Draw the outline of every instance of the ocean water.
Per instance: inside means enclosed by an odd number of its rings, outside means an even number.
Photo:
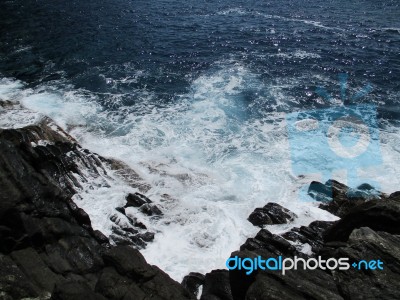
[[[322,180],[327,165],[326,158],[313,155],[312,149],[328,137],[316,134],[298,158],[305,165],[316,165],[321,168],[312,173],[298,174],[294,168],[293,151],[288,133],[287,116],[294,112],[325,110],[350,102],[354,105],[373,104],[376,108],[381,161],[377,165],[360,166],[355,185],[372,179],[385,192],[389,193],[399,189],[400,157],[399,127],[400,75],[400,9],[398,1],[304,1],[300,0],[270,1],[139,1],[121,0],[99,1],[29,1],[1,1],[0,9],[0,98],[18,101],[31,110],[51,117],[85,147],[104,156],[118,158],[136,170],[152,186],[147,195],[166,213],[160,220],[147,220],[146,225],[156,232],[155,241],[142,251],[149,263],[156,264],[177,280],[192,271],[206,272],[216,268],[224,268],[225,258],[258,230],[246,220],[253,209],[274,201],[292,210],[299,216],[293,224],[268,227],[272,232],[283,232],[292,226],[305,225],[316,219],[331,220],[335,217],[317,208],[318,204],[299,198],[299,191],[313,179]],[[94,228],[110,233],[108,218],[122,202],[126,193],[135,191],[118,181],[108,188],[83,191],[76,203],[89,212]],[[19,127],[38,117],[22,111],[18,113],[2,115],[2,127]],[[338,76],[341,72],[349,75],[344,98]],[[347,170],[336,169],[331,176],[346,183]],[[330,100],[316,93],[317,87],[323,87],[333,96]],[[351,100],[360,91],[366,91],[364,96]],[[363,90],[368,84],[372,90]]]

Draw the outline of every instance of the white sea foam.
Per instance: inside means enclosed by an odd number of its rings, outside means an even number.
[[[383,31],[394,32],[392,33],[396,32],[400,34],[400,28],[392,27],[387,27],[383,28],[377,28],[376,30]]]
[[[37,113],[35,113],[30,110],[17,106],[12,109],[4,109],[0,108],[0,128],[8,129],[9,128],[14,128],[12,129],[21,128],[33,124],[37,123],[44,118],[44,115]]]
[[[216,268],[224,268],[226,258],[244,242],[247,237],[254,236],[258,229],[251,225],[246,219],[253,210],[270,202],[277,202],[296,213],[299,217],[291,224],[267,227],[274,233],[281,233],[295,226],[306,225],[314,220],[334,220],[334,216],[317,208],[317,203],[298,201],[298,188],[308,185],[311,180],[321,179],[319,174],[307,174],[299,178],[293,175],[291,168],[290,151],[286,129],[285,115],[271,110],[260,117],[252,118],[242,94],[249,87],[267,91],[271,98],[262,100],[271,107],[287,107],[287,100],[280,87],[266,84],[241,64],[223,64],[218,70],[205,74],[193,81],[190,93],[181,96],[181,100],[164,107],[144,107],[142,103],[132,107],[123,107],[115,111],[103,111],[94,101],[78,91],[55,91],[50,87],[28,92],[12,81],[1,89],[30,108],[53,118],[65,128],[71,128],[70,132],[85,147],[101,155],[121,159],[138,172],[153,187],[146,195],[164,210],[164,217],[158,220],[147,220],[146,226],[157,232],[154,241],[142,252],[150,263],[156,264],[178,280],[191,271],[206,272]],[[125,193],[134,191],[121,182],[98,178],[98,182],[90,182],[76,198],[76,203],[89,213],[94,227],[109,235],[110,229],[109,215],[115,212],[114,208],[123,204]],[[398,189],[397,175],[400,170],[398,128],[381,132],[382,153],[384,162],[381,166],[359,171],[363,175],[373,176],[387,193]],[[338,171],[334,178],[345,181],[344,174]]]
[[[20,93],[22,88],[23,88],[23,83],[19,81],[6,78],[0,78],[0,100],[7,100],[11,101],[16,99],[14,98]]]
[[[315,27],[321,28],[327,30],[345,31],[344,30],[344,29],[336,27],[327,26],[318,21],[302,19],[298,18],[284,17],[285,16],[266,14],[261,12],[255,11],[248,11],[243,9],[239,7],[235,8],[232,8],[223,10],[218,12],[217,14],[220,15],[242,15],[257,16],[269,19],[274,19],[283,21],[288,22],[298,22]]]
[[[218,12],[217,14],[220,15],[229,15],[233,14],[240,15],[244,15],[248,13],[243,9],[241,8],[229,8],[231,9],[226,9]]]
[[[294,58],[303,59],[318,59],[322,57],[320,55],[316,53],[312,53],[301,50],[296,50],[296,51],[289,53],[282,53],[272,54],[269,56],[273,56],[290,59]]]
[[[336,27],[332,27],[324,25],[320,22],[311,20],[307,20],[296,18],[290,18],[277,15],[271,15],[257,12],[256,14],[261,16],[265,18],[272,19],[276,19],[288,22],[299,22],[304,24],[314,26],[312,27],[317,27],[322,28],[328,30],[333,30],[344,31],[344,29]]]

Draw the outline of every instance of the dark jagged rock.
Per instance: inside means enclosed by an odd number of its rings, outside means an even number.
[[[320,270],[306,270],[300,269],[294,272],[289,272],[284,276],[276,273],[270,274],[266,272],[257,274],[255,281],[248,289],[246,293],[246,299],[269,299],[273,300],[296,299],[308,300],[309,299],[322,299],[326,300],[343,299],[340,294],[334,281],[332,276],[325,272]],[[234,298],[236,300],[243,299],[245,298]]]
[[[203,300],[218,300],[216,299],[225,300],[233,300],[229,278],[229,272],[226,270],[214,270],[204,276],[205,278],[204,282],[202,295],[200,299]]]
[[[139,211],[149,216],[158,216],[162,215],[162,211],[154,204],[153,204],[151,200],[145,196],[139,193],[135,193],[133,194],[129,194],[126,198],[127,202],[125,206],[125,208],[130,207],[135,207],[139,208]]]
[[[314,181],[310,184],[308,191],[308,194],[316,200],[322,202],[328,202],[332,201],[333,197],[333,193],[332,186],[328,184],[324,184],[320,182]],[[338,190],[342,188],[344,193],[347,191],[347,186],[343,185],[344,186],[337,186]]]
[[[115,209],[119,212],[125,215],[125,208],[123,207],[116,207]]]
[[[334,180],[328,180],[325,184],[315,181],[311,182],[307,193],[316,200],[322,202],[319,207],[337,216],[342,217],[355,207],[367,201],[375,199],[381,199],[383,195],[377,192],[373,187],[368,184],[362,184],[356,189],[352,189],[345,185]]]
[[[295,247],[286,240],[280,236],[273,234],[265,229],[261,229],[254,238],[249,238],[240,248],[241,252],[246,249],[251,251],[258,249],[265,249],[276,255],[295,255],[296,251]]]
[[[142,223],[138,221],[135,221],[133,224],[135,227],[143,229],[147,229],[147,227]]]
[[[144,299],[146,295],[132,280],[119,274],[113,267],[107,267],[102,270],[99,279],[96,284],[95,291],[103,295],[109,299],[123,299],[125,295],[129,292],[131,293],[131,296],[135,296],[135,299]]]
[[[251,214],[248,219],[253,225],[262,227],[263,225],[284,224],[294,220],[297,217],[296,214],[276,203],[268,203],[262,208],[257,208]]]
[[[142,223],[137,221],[137,218],[133,219],[126,215],[125,210],[123,215],[127,218],[128,222],[123,222],[118,214],[111,215],[110,220],[116,225],[111,228],[113,233],[110,237],[116,245],[133,245],[139,249],[145,248],[147,242],[153,241],[154,237],[154,233],[146,231],[147,227]]]
[[[146,230],[147,228],[143,223],[137,220],[137,218],[133,218],[129,215],[127,215],[127,214],[124,207],[117,207],[116,210],[125,216],[131,225],[137,228]],[[113,222],[118,222],[118,216],[116,215],[111,216]],[[121,229],[126,230],[126,228],[123,228]],[[133,228],[130,229],[134,230]]]
[[[94,238],[95,238],[98,243],[103,244],[107,243],[107,244],[109,243],[109,239],[104,234],[98,230],[94,230],[92,234]]]
[[[120,274],[127,275],[138,280],[143,280],[151,278],[155,276],[158,271],[153,267],[147,264],[144,258],[139,251],[128,246],[121,246],[119,247],[114,247],[105,251],[103,257],[106,264],[115,267]]]
[[[154,238],[155,234],[151,232],[147,232],[143,234],[139,234],[138,237],[140,237],[143,241],[150,242],[154,240]]]
[[[364,183],[360,185],[356,188],[359,190],[369,192],[374,191],[375,189],[374,187],[367,183]]]
[[[356,207],[335,224],[325,233],[325,241],[346,241],[353,230],[362,227],[368,227],[377,231],[383,231],[394,234],[400,234],[400,201],[397,199],[387,199],[383,200],[373,200],[362,204]]]
[[[152,203],[152,201],[145,196],[139,193],[136,193],[132,194],[128,194],[126,198],[127,202],[125,206],[125,208],[128,207],[140,207],[145,204],[150,203]]]
[[[322,270],[307,270],[299,269],[295,271],[288,271],[284,276],[281,271],[257,270],[253,271],[251,274],[247,275],[245,270],[235,270],[229,271],[230,286],[233,300],[248,299],[343,299],[340,296],[332,275]],[[253,259],[259,256],[264,258],[277,257],[277,255],[267,249],[259,249],[252,251],[246,250],[233,252],[230,257],[251,258]],[[292,257],[292,255],[285,256],[282,257]]]
[[[193,295],[197,297],[199,293],[199,287],[204,284],[205,278],[203,274],[195,272],[191,272],[183,278],[182,285],[185,288]]]
[[[315,221],[306,226],[302,226],[299,228],[296,227],[287,232],[281,235],[283,238],[289,241],[299,244],[307,244],[311,246],[311,250],[316,253],[323,247],[324,239],[323,234],[336,222],[319,221]]]
[[[387,232],[379,231],[375,231],[367,227],[363,227],[353,230],[346,243],[327,244],[325,248],[321,250],[321,254],[326,257],[346,257],[350,258],[350,263],[362,260],[380,260],[383,264],[383,270],[365,270],[361,271],[354,268],[344,271],[339,270],[335,272],[335,279],[341,291],[343,298],[348,299],[400,299],[400,235],[394,235]]]
[[[74,299],[79,300],[106,300],[107,298],[100,294],[93,291],[87,284],[80,282],[66,282],[61,284],[57,284],[52,295],[51,300],[70,300]]]
[[[143,204],[139,209],[141,212],[149,216],[161,216],[162,214],[162,212],[156,205],[152,204]]]
[[[135,238],[134,236],[130,237],[129,236],[129,235],[124,236],[120,235],[111,234],[110,237],[116,245],[123,246],[130,246],[134,245],[135,247],[139,249],[143,249],[145,246],[145,245],[144,241],[139,238]]]
[[[232,299],[236,300],[251,299],[327,299],[400,299],[400,193],[394,193],[389,196],[374,191],[370,185],[363,185],[358,188],[359,193],[349,194],[345,185],[332,181],[325,185],[314,182],[310,188],[317,200],[325,199],[328,191],[327,186],[333,186],[333,203],[322,203],[329,206],[332,211],[342,216],[341,220],[334,222],[314,221],[310,225],[292,229],[281,235],[276,235],[264,229],[260,230],[254,238],[250,238],[240,247],[240,251],[232,252],[231,257],[254,259],[258,257],[267,258],[288,257],[292,258],[296,257],[305,259],[322,257],[322,259],[337,258],[349,258],[349,264],[363,260],[380,259],[385,267],[381,270],[358,270],[350,266],[349,270],[333,270],[325,269],[305,270],[301,268],[288,271],[284,276],[281,271],[255,269],[248,275],[246,269],[236,269],[228,271],[229,285],[226,284],[226,275],[221,275],[217,273],[205,282],[202,299]],[[309,244],[312,248],[313,253],[302,253],[304,244]],[[351,202],[356,194],[359,201]],[[378,194],[379,200],[373,200]],[[223,291],[230,291],[230,294]]]
[[[0,130],[0,298],[5,299],[97,299],[194,299],[190,293],[158,268],[147,263],[139,251],[129,246],[112,246],[101,232],[93,230],[88,215],[71,201],[77,183],[70,172],[80,173],[84,167],[86,172],[101,172],[101,162],[96,155],[82,149],[66,136],[53,131],[46,124],[13,130]],[[153,233],[140,232],[142,241],[153,239]],[[38,141],[44,139],[51,141],[52,145],[40,146]],[[77,159],[82,163],[78,168]],[[125,232],[128,237],[133,234]]]
[[[40,123],[23,128],[17,129],[0,129],[0,138],[9,142],[14,146],[20,149],[21,157],[41,175],[40,183],[50,182],[55,186],[59,188],[57,192],[65,198],[73,215],[79,224],[87,228],[91,228],[91,222],[88,214],[71,200],[71,197],[76,194],[78,190],[82,189],[81,183],[87,183],[95,179],[100,179],[101,184],[107,187],[107,182],[112,180],[108,173],[110,165],[115,172],[121,175],[123,179],[128,179],[130,173],[133,176],[130,182],[131,186],[144,187],[144,182],[133,170],[129,171],[129,167],[120,162],[113,160],[104,158],[83,148],[71,137],[60,128],[55,125],[50,119],[44,118]],[[47,214],[56,213],[60,208],[57,203],[39,202],[34,205],[40,205],[42,210],[47,212]],[[138,215],[149,216],[161,215],[159,208],[152,203],[150,207],[145,207],[137,213]],[[36,190],[31,184],[23,187],[22,195],[29,195]],[[131,227],[139,228],[141,235],[145,233],[146,229],[143,223],[135,224],[131,221]],[[132,237],[124,234],[113,241],[114,235],[110,237],[112,242],[116,243],[122,240],[130,240]],[[141,242],[131,244],[141,248],[145,246],[146,242],[138,237],[133,239]],[[14,162],[13,158],[13,153],[9,153],[7,160],[11,164]],[[16,191],[3,191],[10,194]],[[0,205],[6,205],[6,201],[3,201]],[[143,195],[137,193],[134,195],[140,195],[143,199]],[[10,164],[11,169],[16,169]],[[119,171],[125,175],[123,177]],[[80,178],[79,182],[76,178]]]
[[[67,201],[71,210],[72,210],[73,215],[76,219],[80,225],[85,225],[89,227],[91,227],[91,223],[89,215],[81,208],[80,208],[70,199],[67,200]]]
[[[400,200],[400,191],[397,191],[391,194],[390,195],[388,198],[388,199],[399,200]]]

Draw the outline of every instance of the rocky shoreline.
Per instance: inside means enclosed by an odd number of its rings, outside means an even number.
[[[256,208],[249,218],[250,223],[262,228],[256,236],[247,240],[231,257],[316,257],[347,257],[351,260],[370,259],[381,259],[386,267],[382,271],[360,270],[335,271],[321,270],[306,271],[301,269],[282,275],[275,271],[256,271],[247,276],[243,270],[214,270],[206,274],[192,273],[185,277],[181,285],[157,267],[149,265],[138,251],[154,239],[154,233],[146,227],[144,220],[148,218],[162,218],[163,211],[143,194],[148,190],[148,186],[137,173],[121,162],[102,157],[83,148],[69,135],[47,118],[42,118],[34,124],[19,128],[0,128],[0,299],[191,299],[200,298],[204,300],[277,299],[400,299],[400,193],[382,194],[365,184],[354,191],[334,180],[326,183],[311,182],[309,194],[321,203],[320,207],[339,217],[339,221],[333,222],[315,221],[308,225],[293,229],[281,235],[275,235],[265,229],[265,225],[290,223],[298,216],[275,203],[267,203],[263,208]],[[115,174],[140,192],[128,193],[124,203],[115,207],[115,212],[108,221],[112,223],[112,232],[107,236],[92,227],[92,221],[88,214],[74,202],[77,191],[85,181],[89,183],[93,178],[105,185]],[[2,111],[18,114],[23,108],[7,102],[2,102]]]
[[[310,183],[309,193],[321,202],[320,207],[342,218],[336,222],[314,221],[310,225],[292,229],[281,235],[276,235],[263,228],[254,238],[249,238],[231,257],[249,258],[264,257],[275,257],[292,258],[296,256],[304,259],[321,257],[326,260],[330,258],[349,258],[350,263],[362,260],[381,260],[384,266],[383,270],[357,269],[352,267],[348,270],[304,270],[300,268],[295,271],[290,271],[283,275],[279,271],[257,270],[246,276],[246,270],[214,270],[204,276],[201,300],[220,299],[228,300],[251,299],[400,299],[400,193],[396,192],[390,195],[385,195],[372,190],[365,184],[355,191],[338,182],[331,180],[324,184],[317,182]],[[272,224],[271,220],[275,219],[275,224],[287,220],[294,215],[285,208],[269,203],[262,209],[256,209],[249,217],[250,222],[256,219],[257,223]],[[304,245],[308,245],[311,251],[303,252]],[[265,207],[275,208],[266,212]],[[325,199],[332,194],[333,199]]]
[[[87,177],[106,176],[110,161],[80,147],[74,140],[48,119],[43,119],[40,123],[17,129],[0,129],[0,138],[0,292],[0,299],[172,299],[189,299],[194,298],[185,289],[157,267],[149,265],[137,249],[128,245],[143,246],[153,236],[136,220],[124,223],[118,218],[114,218],[115,232],[110,238],[112,242],[102,233],[92,228],[90,219],[87,213],[73,202],[72,197],[80,183],[77,177]],[[123,171],[122,164],[118,164],[119,170],[126,174],[127,168]],[[130,178],[135,178],[132,170]]]

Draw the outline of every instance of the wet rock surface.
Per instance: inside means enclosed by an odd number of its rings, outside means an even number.
[[[262,227],[263,225],[284,224],[288,223],[296,218],[296,214],[276,203],[267,203],[264,207],[260,208],[256,208],[251,214],[248,219],[253,225]]]
[[[331,180],[324,184],[315,182],[310,185],[309,194],[321,203],[320,207],[340,217],[340,221],[332,222],[316,221],[279,235],[262,228],[255,237],[248,239],[231,257],[249,258],[264,257],[335,258],[349,257],[350,263],[362,260],[380,259],[383,263],[384,270],[359,270],[352,267],[348,270],[290,270],[284,275],[278,271],[256,270],[249,275],[243,270],[214,270],[206,274],[190,273],[180,285],[158,268],[148,264],[139,251],[131,246],[143,247],[154,238],[154,233],[147,231],[141,217],[162,218],[162,211],[142,193],[146,192],[146,184],[138,183],[139,175],[120,162],[103,158],[82,148],[60,128],[56,129],[48,125],[48,120],[44,120],[41,124],[15,129],[0,130],[0,299],[194,299],[199,295],[203,300],[274,299],[400,299],[400,191],[389,196],[378,192],[368,185],[363,185],[353,190],[340,183]],[[118,206],[111,217],[115,226],[110,238],[114,245],[99,230],[93,230],[89,215],[74,203],[71,198],[79,187],[77,176],[107,176],[107,164],[131,180],[130,184],[142,192],[128,195],[126,205]],[[256,209],[251,218],[255,226],[289,223],[296,217],[293,213],[275,203],[270,203],[262,208]],[[122,222],[124,217],[129,222]]]
[[[385,195],[377,191],[371,186],[368,184],[363,184],[355,189],[352,189],[345,185],[334,180],[328,180],[325,184],[315,181],[311,182],[307,193],[317,201],[321,202],[319,207],[339,217],[342,217],[349,213],[349,211],[361,204],[370,200],[378,200],[386,197]]]
[[[200,291],[199,292],[199,287],[203,285],[205,280],[205,276],[203,274],[195,272],[192,272],[183,278],[182,285],[185,288],[193,295],[197,297]]]
[[[86,167],[85,172],[106,172],[100,157],[81,148],[69,137],[53,130],[44,124],[18,129],[0,130],[0,299],[20,299],[24,298],[49,299],[191,299],[195,297],[157,267],[149,265],[139,251],[129,246],[110,245],[108,238],[98,231],[92,229],[90,219],[86,212],[75,205],[71,198],[78,183],[72,174],[79,174],[82,170],[77,161]],[[141,241],[151,241],[155,235],[148,232],[137,232]],[[40,140],[46,140],[52,143],[41,144]]]
[[[133,170],[129,171],[127,166],[117,161],[104,158],[83,148],[70,136],[48,118],[45,118],[37,124],[17,129],[0,129],[0,138],[19,149],[22,159],[42,176],[40,180],[45,189],[49,182],[60,189],[56,192],[63,195],[67,200],[68,205],[79,224],[87,227],[91,225],[89,215],[81,208],[77,206],[70,198],[82,189],[82,184],[90,183],[89,181],[98,178],[108,179],[102,181],[102,187],[107,187],[107,181],[113,180],[109,175],[110,170],[120,175],[125,181],[130,173],[133,176],[128,183],[139,190],[146,190],[144,182]],[[139,207],[140,210],[136,211],[134,217],[126,215],[125,208],[117,208],[115,215],[111,217],[115,225],[115,229],[110,237],[111,241],[116,244],[131,244],[138,248],[143,248],[150,241],[151,231],[148,235],[147,227],[137,218],[146,217],[159,217],[163,214],[160,209],[148,199],[149,203],[147,207]],[[8,187],[4,187],[4,193],[19,193],[28,197],[38,189],[34,184],[26,182],[24,168],[18,173],[17,166],[12,164],[17,163],[17,157],[13,157],[13,152],[8,153],[4,151],[3,155],[8,164],[8,168],[21,177],[15,179],[21,182],[21,191],[8,191]],[[42,210],[47,209],[49,214],[58,209],[41,200]],[[135,193],[140,196],[147,199],[143,194]],[[6,199],[0,205],[7,205]],[[7,180],[6,173],[3,180]],[[118,173],[123,172],[123,176]]]
[[[310,259],[348,258],[350,266],[348,270],[328,269],[303,270],[302,265],[296,270],[288,270],[284,276],[280,270],[263,270],[255,269],[248,275],[243,268],[228,271],[216,270],[205,275],[202,299],[231,299],[235,300],[248,299],[389,299],[400,299],[400,193],[396,192],[388,196],[377,192],[366,184],[353,190],[338,182],[329,181],[325,184],[313,182],[308,190],[316,200],[321,202],[321,207],[342,218],[337,222],[314,221],[307,226],[296,227],[281,235],[274,234],[264,228],[253,238],[249,238],[239,249],[231,254],[231,258],[254,259],[260,257],[264,258],[296,258]],[[364,260],[369,261],[378,259],[383,263],[383,270],[359,268],[351,264]],[[331,197],[330,203],[327,196]]]
[[[376,231],[382,231],[394,234],[400,234],[400,199],[387,199],[383,200],[373,200],[362,204],[356,207],[330,228],[325,234],[325,241],[347,241],[350,235],[353,231],[355,229],[363,227],[368,227]]]

